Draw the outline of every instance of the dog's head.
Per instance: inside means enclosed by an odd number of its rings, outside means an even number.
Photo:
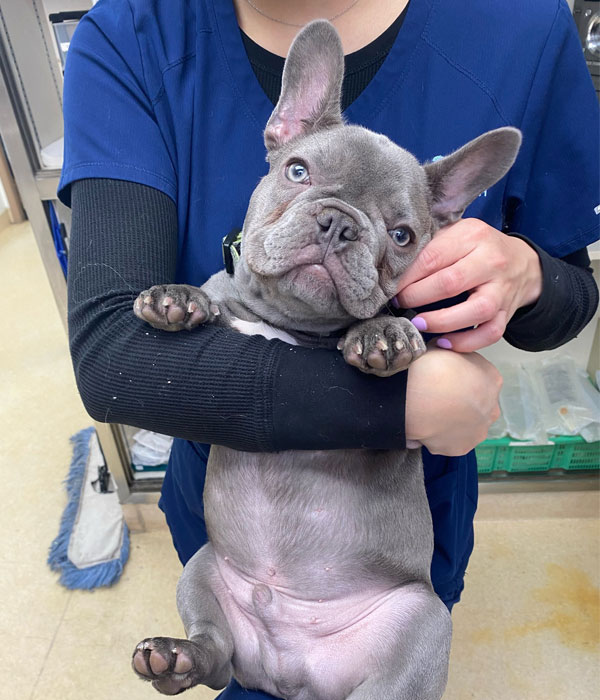
[[[294,40],[284,67],[281,96],[264,132],[270,169],[252,196],[244,228],[239,276],[253,307],[264,318],[280,326],[307,331],[329,331],[347,326],[355,320],[373,317],[397,291],[399,278],[437,229],[460,218],[467,205],[509,171],[522,141],[519,131],[510,127],[488,132],[442,160],[422,166],[412,155],[383,136],[361,127],[344,125],[341,113],[340,98],[344,62],[341,43],[334,27],[323,19],[308,24]]]

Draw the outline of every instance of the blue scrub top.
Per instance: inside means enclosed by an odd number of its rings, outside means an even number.
[[[273,107],[260,87],[247,58],[230,0],[100,0],[79,24],[69,50],[65,76],[65,161],[58,196],[68,205],[70,183],[81,178],[108,178],[128,180],[158,188],[177,204],[179,228],[178,281],[199,285],[222,267],[221,237],[242,223],[251,192],[267,170],[262,132]],[[510,174],[476,200],[465,213],[499,229],[506,223],[558,257],[586,246],[598,237],[598,104],[569,8],[563,0],[481,0],[475,4],[457,0],[411,0],[405,19],[391,52],[367,88],[345,112],[347,120],[385,134],[423,161],[449,153],[487,130],[506,125],[518,126],[524,134],[523,148]],[[477,500],[477,474],[473,455],[453,459],[425,454],[426,482],[434,521],[435,547],[432,575],[436,591],[450,605],[459,595],[473,539],[472,522]],[[202,488],[207,447],[176,440],[162,500],[182,560],[186,561],[203,541]]]

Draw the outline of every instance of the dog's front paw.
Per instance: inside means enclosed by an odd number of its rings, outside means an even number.
[[[159,637],[147,639],[139,643],[134,652],[132,660],[132,666],[135,672],[144,680],[151,681],[154,688],[165,695],[175,695],[203,681],[207,672],[201,651],[195,643],[188,640]]]
[[[424,341],[419,332],[408,319],[392,317],[378,317],[359,322],[350,328],[348,332],[338,345],[338,349],[342,351],[346,362],[360,369],[361,371],[383,377],[392,375],[407,368],[409,364],[427,351]]]
[[[219,310],[217,306],[211,303],[207,295],[199,288],[186,285],[156,285],[142,292],[137,298],[134,304],[134,312],[137,317],[158,329],[169,331],[190,330],[201,324],[212,321],[219,314]]]

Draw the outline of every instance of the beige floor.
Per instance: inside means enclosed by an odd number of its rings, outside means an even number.
[[[0,634],[2,675],[0,694],[2,700],[150,699],[159,696],[129,670],[129,656],[136,641],[150,633],[180,634],[181,628],[174,606],[174,590],[179,568],[164,522],[154,506],[128,507],[127,515],[132,528],[132,553],[121,580],[112,589],[73,593],[62,588],[45,565],[48,546],[56,534],[65,499],[62,484],[70,459],[69,436],[91,423],[77,398],[65,338],[29,227],[21,224],[0,232],[0,276],[4,285],[3,329],[1,339],[0,463],[2,486],[0,572]],[[468,575],[466,592],[454,615],[455,631],[447,700],[579,700],[599,697],[599,529],[597,492],[577,492],[564,494],[485,495],[477,521],[477,544]],[[185,695],[199,700],[213,698],[215,693],[195,689]]]

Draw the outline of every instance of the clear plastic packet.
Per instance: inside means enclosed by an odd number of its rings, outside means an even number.
[[[592,384],[586,371],[578,367],[577,373],[581,386],[582,390],[590,403],[595,416],[595,420],[581,429],[580,434],[588,443],[600,441],[600,391]]]
[[[502,413],[501,413],[499,417],[490,427],[487,435],[487,439],[498,439],[506,436],[508,433],[506,421]]]
[[[570,356],[544,358],[541,362],[529,363],[524,368],[539,392],[541,411],[544,427],[547,433],[553,435],[573,435],[580,434],[583,429],[593,423],[598,422],[598,411],[593,402],[584,389],[574,361]]]
[[[548,440],[542,417],[542,408],[539,395],[539,391],[531,375],[519,365],[507,365],[499,366],[504,381],[500,395],[500,406],[506,425],[507,433],[515,439],[531,442],[533,444],[547,444]]]
[[[173,440],[172,437],[145,430],[139,430],[133,436],[134,443],[131,448],[131,455],[132,463],[136,466],[157,466],[164,464],[168,461]]]

